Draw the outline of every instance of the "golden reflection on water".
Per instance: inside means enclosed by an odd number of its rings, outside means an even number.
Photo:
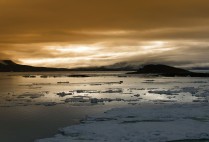
[[[207,84],[208,80],[207,79],[189,78],[160,78],[160,77],[151,79],[147,78],[134,76],[124,77],[117,77],[121,73],[116,74],[112,74],[100,75],[93,73],[89,73],[90,77],[67,77],[71,72],[67,72],[63,73],[43,73],[45,74],[36,73],[15,73],[3,74],[0,79],[0,87],[1,93],[0,97],[1,101],[1,106],[13,106],[36,105],[46,105],[48,106],[67,103],[74,105],[91,105],[91,99],[96,98],[100,104],[104,104],[108,102],[114,103],[118,102],[125,103],[131,103],[150,102],[158,100],[167,100],[181,102],[192,102],[196,97],[188,92],[184,92],[177,94],[170,95],[164,94],[153,93],[149,93],[149,91],[156,90],[180,90],[185,87],[190,87],[197,88],[202,85]],[[208,88],[208,86],[204,86],[200,91]],[[203,81],[198,83],[198,79],[199,80]],[[62,96],[59,95],[60,92]]]

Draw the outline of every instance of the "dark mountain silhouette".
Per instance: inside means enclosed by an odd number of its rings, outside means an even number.
[[[55,68],[39,67],[35,67],[31,66],[23,65],[16,64],[16,63],[10,60],[0,60],[0,72],[32,72],[47,71],[66,71],[69,69],[59,68]]]
[[[138,72],[143,73],[148,73],[146,72],[153,73],[163,73],[161,74],[170,73],[176,73],[180,74],[183,73],[181,74],[187,73],[191,73],[191,72],[184,69],[177,68],[165,65],[159,64],[157,65],[146,65],[139,69]]]
[[[135,66],[123,65],[119,66],[116,64],[115,64],[108,66],[94,67],[76,68],[71,69],[63,68],[55,68],[41,67],[37,67],[25,65],[21,65],[14,62],[10,60],[0,60],[0,72],[34,72],[51,71],[132,71],[136,70],[136,68]]]
[[[134,66],[135,65],[130,65],[127,63],[118,63],[114,64],[105,66],[94,67],[90,67],[76,68],[70,70],[79,71],[133,71],[137,70],[138,67]]]
[[[182,77],[186,76],[197,77],[209,77],[209,74],[207,73],[197,73],[186,70],[185,69],[177,68],[165,65],[159,64],[155,65],[153,64],[149,64],[151,65],[146,65],[141,67],[141,68],[138,69],[138,71],[130,73],[128,74],[150,74],[162,76],[171,77],[178,76]]]
[[[132,71],[136,70],[136,69],[130,66],[122,67],[116,67],[106,66],[103,66],[99,67],[89,67],[79,68],[69,69],[72,71]]]
[[[14,62],[10,60],[0,60],[0,72],[38,72],[57,71],[132,71],[136,70],[136,65],[130,65],[127,63],[123,63],[115,64],[107,66],[96,67],[76,68],[72,69],[62,68],[55,68],[41,67],[37,67],[25,65],[21,65]],[[143,66],[140,68],[135,72],[127,73],[130,74],[148,74],[164,76],[170,77],[177,76],[182,76],[201,77],[209,77],[209,74],[207,73],[197,73],[193,72],[183,69],[173,67],[165,65],[159,64],[158,65],[150,64],[151,65],[147,65]]]

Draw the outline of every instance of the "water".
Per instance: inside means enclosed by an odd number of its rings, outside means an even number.
[[[105,109],[104,108],[96,107],[74,107],[68,106],[59,105],[51,107],[37,106],[31,106],[4,108],[0,108],[0,115],[1,113],[0,122],[0,127],[1,125],[0,134],[0,140],[4,142],[31,142],[38,138],[42,138],[51,136],[57,133],[57,129],[63,127],[79,123],[79,120],[83,118],[87,115],[91,115],[96,113],[100,111],[105,111]]]
[[[37,139],[52,136],[57,133],[57,129],[70,125],[78,124],[80,120],[88,116],[94,115],[116,107],[121,107],[127,105],[134,105],[147,102],[156,103],[193,103],[206,102],[208,101],[209,79],[205,78],[180,78],[150,77],[136,76],[132,75],[128,76],[123,72],[46,72],[44,73],[1,73],[0,78],[0,140],[6,142],[14,142],[18,141],[31,142]],[[84,74],[91,77],[66,77],[73,74]],[[63,96],[57,95],[63,92]],[[28,75],[35,75],[29,78]]]

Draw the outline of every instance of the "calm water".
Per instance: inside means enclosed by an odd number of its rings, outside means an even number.
[[[69,125],[78,124],[80,120],[88,116],[94,115],[98,113],[102,113],[109,109],[126,105],[134,105],[147,102],[158,103],[190,103],[207,102],[209,98],[207,95],[201,95],[203,94],[207,94],[209,89],[209,79],[205,78],[166,78],[160,77],[154,78],[138,76],[127,76],[122,72],[68,72],[56,73],[50,72],[52,73],[1,73],[0,78],[0,140],[6,142],[31,142],[37,139],[52,136],[57,133],[58,129]],[[67,77],[73,74],[83,74],[91,76],[89,77]],[[34,75],[29,77],[28,75]]]

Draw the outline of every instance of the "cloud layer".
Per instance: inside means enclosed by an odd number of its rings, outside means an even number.
[[[135,62],[144,63],[155,62],[171,64],[177,66],[187,67],[198,66],[209,66],[209,57],[207,57],[209,50],[208,44],[209,40],[209,0],[160,0],[156,1],[150,0],[99,0],[44,0],[37,0],[33,1],[23,0],[0,0],[0,59],[11,59],[26,64],[41,66],[65,67],[94,66],[107,65],[119,62]]]

